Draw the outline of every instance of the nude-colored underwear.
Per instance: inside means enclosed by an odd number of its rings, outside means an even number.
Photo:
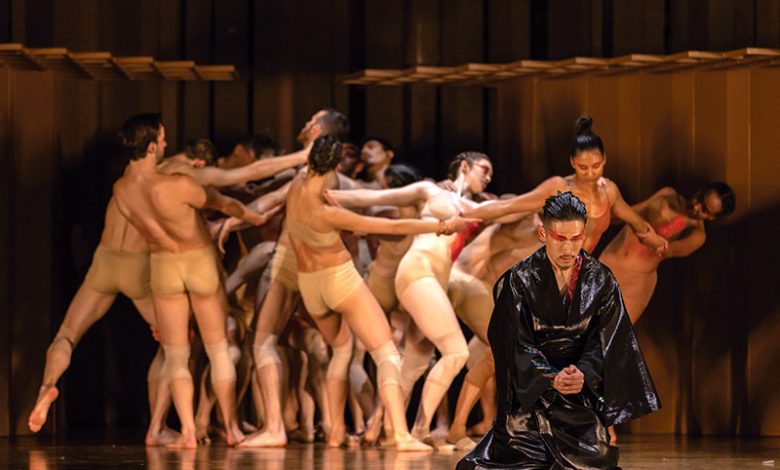
[[[271,273],[271,279],[279,282],[292,292],[296,292],[299,290],[297,260],[294,250],[287,246],[281,243],[277,243],[272,262]]]
[[[128,252],[115,250],[99,245],[94,253],[92,263],[86,275],[85,282],[89,287],[98,292],[106,294],[112,294],[121,293],[131,299],[140,299],[146,297],[150,294],[150,255],[145,252]]]
[[[494,305],[491,285],[455,267],[451,271],[448,287],[448,296],[457,315],[463,322],[470,329],[484,341],[486,337],[487,329],[492,313]]]
[[[151,265],[151,291],[157,295],[172,295],[187,292],[199,295],[209,295],[216,292],[220,284],[220,273],[216,251],[212,244],[204,247],[180,253],[165,252],[161,253],[152,253],[150,257]]]
[[[382,308],[384,312],[389,312],[395,309],[398,304],[395,288],[395,281],[394,277],[385,277],[375,274],[374,270],[369,269],[369,271],[366,277],[366,283],[369,289],[377,300]]]
[[[347,262],[318,271],[309,273],[299,272],[298,275],[300,291],[305,307],[312,316],[322,315],[339,306],[364,283],[352,262],[352,259]]]
[[[444,255],[440,255],[431,251],[418,248],[411,248],[405,255],[399,264],[395,280],[395,289],[396,295],[400,296],[409,285],[418,280],[427,277],[431,277],[435,278],[441,287],[446,291],[452,263],[448,252]]]

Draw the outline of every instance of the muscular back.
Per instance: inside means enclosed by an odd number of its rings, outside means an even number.
[[[196,209],[203,207],[206,201],[205,191],[192,177],[185,175],[163,175],[158,173],[140,174],[130,170],[114,184],[114,194],[119,209],[148,241],[150,252],[181,252],[199,248],[211,243],[208,233]]]
[[[150,251],[147,241],[120,211],[117,204],[116,200],[113,196],[107,206],[103,231],[101,235],[100,245],[117,251],[142,253]]]

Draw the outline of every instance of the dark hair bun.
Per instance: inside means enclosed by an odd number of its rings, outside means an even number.
[[[588,134],[592,133],[593,120],[590,116],[584,115],[577,119],[576,124],[577,131],[577,135]]]

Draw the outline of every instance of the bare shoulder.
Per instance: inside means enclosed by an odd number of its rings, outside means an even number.
[[[193,175],[195,170],[192,166],[184,162],[176,160],[169,160],[165,161],[158,166],[158,171],[163,174],[168,175],[182,174],[187,175]]]
[[[542,187],[561,190],[564,189],[568,189],[569,185],[569,181],[566,177],[558,176],[551,176],[542,182],[539,186],[540,188]]]

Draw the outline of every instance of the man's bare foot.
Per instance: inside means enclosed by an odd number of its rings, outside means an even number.
[[[252,424],[246,421],[242,421],[240,426],[241,426],[242,431],[246,433],[253,433],[259,430],[259,428]]]
[[[376,444],[378,440],[382,430],[383,423],[382,414],[380,413],[370,418],[365,432],[363,435],[363,442],[372,445]]]
[[[180,434],[179,438],[173,442],[166,445],[165,447],[171,449],[193,449],[197,447],[197,441],[195,431],[191,431],[185,432],[184,431]]]
[[[55,401],[59,394],[58,390],[55,385],[45,386],[45,385],[40,388],[37,401],[28,419],[28,427],[33,432],[38,432],[43,426],[45,424],[50,406]]]
[[[467,437],[466,430],[465,426],[459,425],[452,425],[446,437],[446,441],[451,444],[456,444],[463,438]]]
[[[609,441],[610,445],[614,445],[613,446],[617,444],[617,435],[614,426],[610,426],[609,428],[608,426],[608,434],[610,439]]]
[[[433,451],[433,447],[430,446],[413,437],[407,433],[395,433],[394,440],[397,451],[402,452],[429,452]]]
[[[237,445],[245,439],[245,436],[235,421],[233,424],[226,428],[225,433],[225,440],[229,446],[233,446]]]
[[[150,430],[146,435],[145,440],[145,445],[150,446],[166,446],[175,442],[181,437],[180,433],[166,426],[160,432],[156,433]]]
[[[294,442],[313,443],[315,439],[315,429],[307,429],[300,427],[288,434],[288,439]]]
[[[287,443],[287,438],[286,434],[283,430],[279,433],[272,433],[268,431],[259,431],[257,432],[245,437],[237,446],[242,448],[253,447],[284,447]]]
[[[448,426],[444,426],[440,425],[431,431],[430,435],[436,438],[440,438],[444,439],[448,436],[449,428]]]
[[[481,437],[489,431],[492,426],[492,422],[482,421],[469,428],[466,435],[473,437]]]

